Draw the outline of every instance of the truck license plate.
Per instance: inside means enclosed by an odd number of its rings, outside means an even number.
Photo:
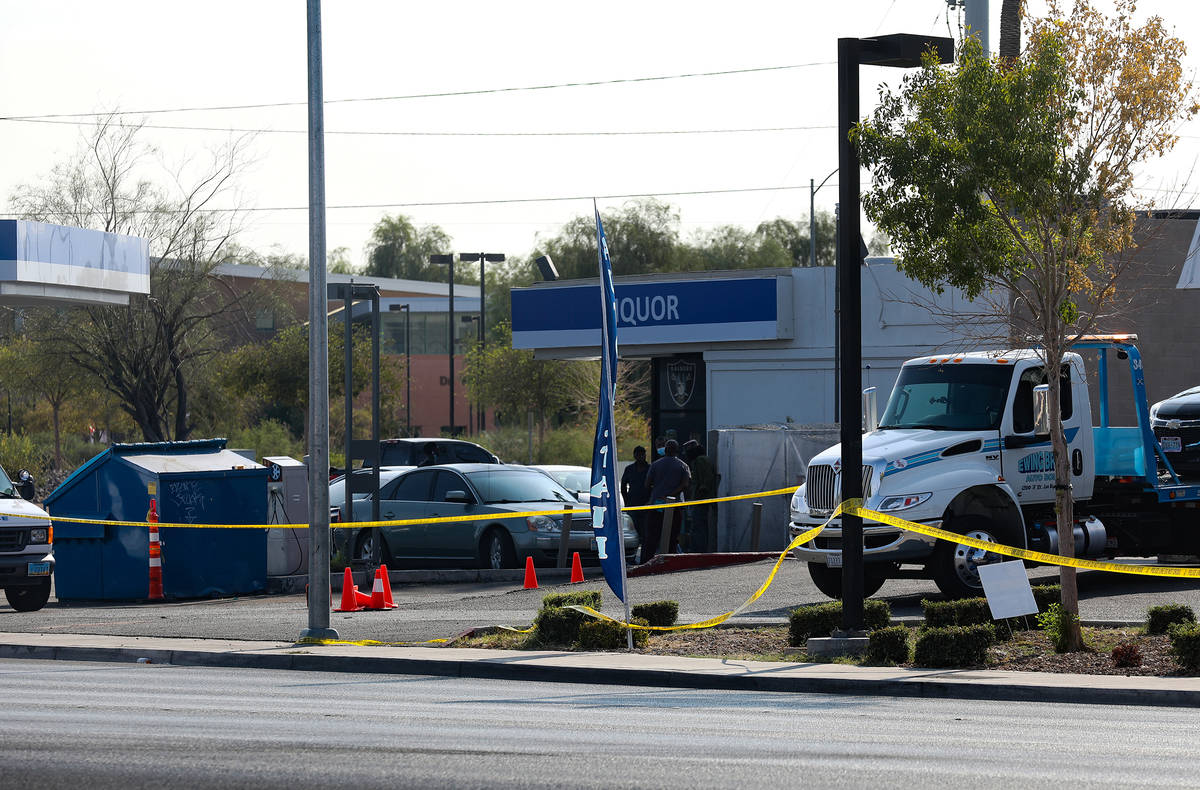
[[[1164,436],[1160,438],[1160,444],[1164,452],[1178,453],[1182,451],[1181,437],[1177,436]]]
[[[831,568],[842,568],[842,556],[841,552],[827,554],[827,566]]]
[[[38,562],[36,563],[28,563],[27,570],[27,576],[48,576],[50,573],[50,562]]]

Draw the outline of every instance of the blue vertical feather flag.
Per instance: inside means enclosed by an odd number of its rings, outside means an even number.
[[[592,464],[592,485],[590,490],[591,520],[599,558],[606,581],[615,595],[625,603],[627,622],[629,605],[625,592],[626,574],[620,494],[616,473],[616,443],[614,417],[614,404],[618,353],[616,329],[616,299],[608,248],[599,213],[594,206],[599,257],[602,328],[601,390]]]

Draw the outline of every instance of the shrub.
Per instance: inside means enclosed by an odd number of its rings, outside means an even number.
[[[875,665],[892,665],[908,662],[910,653],[909,642],[910,629],[903,625],[896,625],[870,631],[866,659],[867,663]]]
[[[1078,617],[1068,611],[1059,603],[1052,603],[1047,610],[1037,615],[1037,622],[1052,643],[1056,652],[1061,653],[1067,652],[1068,646],[1067,642],[1071,624],[1078,622]]]
[[[1200,626],[1195,623],[1177,623],[1168,627],[1168,634],[1170,639],[1172,653],[1179,664],[1186,669],[1193,671],[1200,669]]]
[[[581,626],[593,618],[575,610],[557,607],[542,608],[534,618],[533,624],[538,642],[544,645],[569,646],[577,641]]]
[[[823,604],[801,607],[789,613],[789,646],[803,646],[810,636],[825,637],[841,626],[842,606],[841,601],[832,601]],[[864,624],[868,630],[877,630],[885,627],[890,623],[891,613],[889,605],[883,601],[869,599],[864,602]]]
[[[618,623],[609,620],[594,619],[585,623],[579,628],[578,645],[582,650],[619,650],[627,647],[626,629]],[[649,632],[642,630],[632,630],[634,646],[639,649],[647,644]],[[631,622],[640,625],[650,625],[644,618],[633,617]]]
[[[987,649],[995,640],[995,627],[989,623],[965,626],[925,627],[918,632],[915,648],[914,663],[920,666],[939,667],[961,667],[981,665],[985,663]]]
[[[1018,630],[1027,627],[1023,618],[1011,618],[1007,620],[994,621],[986,597],[946,601],[932,601],[923,599],[921,603],[924,613],[925,625],[929,627],[941,627],[955,625],[964,625],[995,624],[997,640],[1007,640],[1011,638],[1014,629]]]
[[[1111,656],[1115,667],[1126,668],[1142,666],[1142,655],[1138,646],[1132,642],[1121,642],[1112,649]]]
[[[230,432],[226,446],[232,449],[254,449],[259,461],[265,456],[287,456],[298,459],[303,457],[304,449],[303,442],[295,437],[284,423],[276,420],[265,420],[251,427],[238,429]]]
[[[0,433],[0,464],[14,480],[20,469],[27,469],[34,477],[37,484],[44,487],[51,465],[52,446],[49,452],[43,447],[38,446],[31,437],[23,433]]]
[[[1160,635],[1168,632],[1169,627],[1173,624],[1196,623],[1196,616],[1191,607],[1183,604],[1164,604],[1150,607],[1147,611],[1147,633]]]
[[[1061,586],[1056,584],[1050,585],[1038,585],[1031,587],[1039,613],[1047,611],[1052,604],[1060,602],[1061,598]]]
[[[601,606],[601,592],[597,590],[587,590],[562,593],[554,593],[544,596],[542,600],[542,608],[556,608],[579,605],[586,606],[599,610]]]
[[[652,626],[665,627],[674,625],[678,617],[678,602],[671,600],[663,600],[635,605],[632,609],[632,617],[637,618],[643,618]]]

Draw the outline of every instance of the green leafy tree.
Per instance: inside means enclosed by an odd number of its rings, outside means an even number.
[[[417,226],[407,217],[398,214],[391,217],[385,216],[374,226],[367,247],[368,261],[364,271],[364,275],[437,282],[449,282],[449,266],[429,263],[429,256],[435,254],[448,254],[453,252],[451,238],[437,225]],[[463,266],[456,269],[456,281],[466,283],[475,282],[472,266]]]
[[[772,238],[758,235],[738,226],[724,225],[708,230],[698,232],[680,255],[683,271],[701,271],[790,267],[794,264],[790,253]]]
[[[811,254],[810,243],[810,222],[806,219],[796,222],[781,217],[759,224],[754,233],[764,239],[774,240],[787,252],[792,261],[791,266],[803,267],[810,266],[834,266],[836,258],[836,220],[832,213],[818,210],[815,217],[816,255],[816,262],[810,261]]]
[[[638,274],[681,270],[677,254],[680,245],[678,212],[667,204],[650,197],[630,202],[617,212],[601,215],[609,248],[614,275]],[[575,218],[564,225],[557,235],[540,243],[540,248],[552,257],[561,277],[569,279],[598,277],[595,220],[593,214]]]
[[[974,37],[963,42],[956,67],[942,69],[930,59],[896,93],[884,91],[877,111],[853,133],[865,164],[873,170],[874,186],[863,200],[868,216],[892,238],[903,272],[932,288],[957,287],[973,299],[996,293],[1015,334],[1035,338],[1047,369],[1054,370],[1076,339],[1094,328],[1116,296],[1115,283],[1132,243],[1135,167],[1174,146],[1178,125],[1196,113],[1190,84],[1182,78],[1183,42],[1169,34],[1159,16],[1134,26],[1132,0],[1116,0],[1116,14],[1105,13],[1080,0],[1066,14],[1058,0],[1051,0],[1048,17],[1031,21],[1027,49],[1018,57],[987,60]],[[1059,524],[1073,524],[1069,463],[1060,410],[1060,378],[1048,376]],[[1062,600],[1069,614],[1079,614],[1075,570],[1062,568]],[[1059,545],[1064,556],[1074,555],[1072,529],[1061,529]],[[1082,640],[1076,623],[1070,638],[1071,649],[1078,649]]]
[[[40,335],[34,333],[23,337],[16,338],[0,351],[0,363],[5,371],[5,381],[25,392],[34,394],[46,403],[50,410],[53,435],[53,464],[56,469],[64,468],[62,448],[62,412],[74,400],[82,396],[87,390],[87,376],[67,360],[63,359],[49,343],[32,339]]]
[[[543,438],[551,417],[560,411],[584,409],[596,400],[599,389],[599,363],[567,360],[536,360],[532,351],[512,348],[511,326],[501,323],[493,334],[492,343],[467,352],[463,378],[470,400],[496,409],[499,417],[519,421],[529,410],[535,413],[539,428],[539,441]]]

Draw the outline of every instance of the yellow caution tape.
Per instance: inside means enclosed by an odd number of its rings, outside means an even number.
[[[338,645],[361,646],[417,646],[429,644],[443,644],[453,640],[443,638],[412,642],[387,642],[372,640],[344,640],[324,639],[312,637],[306,637],[296,641],[297,645]]]
[[[590,515],[590,509],[563,508],[559,510],[544,510],[503,513],[494,513],[394,520],[335,522],[328,525],[333,529],[355,529],[394,526],[402,526],[522,518],[547,515],[570,515],[583,516]],[[769,491],[700,500],[626,507],[621,510],[628,512],[682,507],[778,495],[795,492],[796,486]],[[157,527],[161,529],[181,528],[244,529],[310,529],[309,523],[253,524],[211,524],[184,522],[158,522]],[[140,527],[148,527],[148,522],[65,517],[50,514],[53,522]],[[0,512],[0,516],[30,518],[29,514]]]
[[[839,505],[823,524],[806,531],[795,538],[781,552],[763,584],[745,601],[733,610],[700,622],[669,626],[650,626],[628,623],[604,614],[588,606],[576,605],[568,607],[597,618],[617,623],[622,626],[633,630],[656,631],[673,631],[699,629],[713,627],[744,611],[747,607],[762,596],[772,584],[778,571],[789,552],[816,537],[835,518],[845,509],[843,504]],[[795,489],[787,489],[788,493]],[[786,492],[782,490],[776,493]],[[861,500],[849,500],[855,502]]]
[[[1045,564],[1128,574],[1183,578],[1200,578],[1200,568],[1188,568],[1133,565],[1066,557],[976,539],[935,527],[910,521],[861,507],[846,507],[844,512],[921,534],[1003,555]]]

